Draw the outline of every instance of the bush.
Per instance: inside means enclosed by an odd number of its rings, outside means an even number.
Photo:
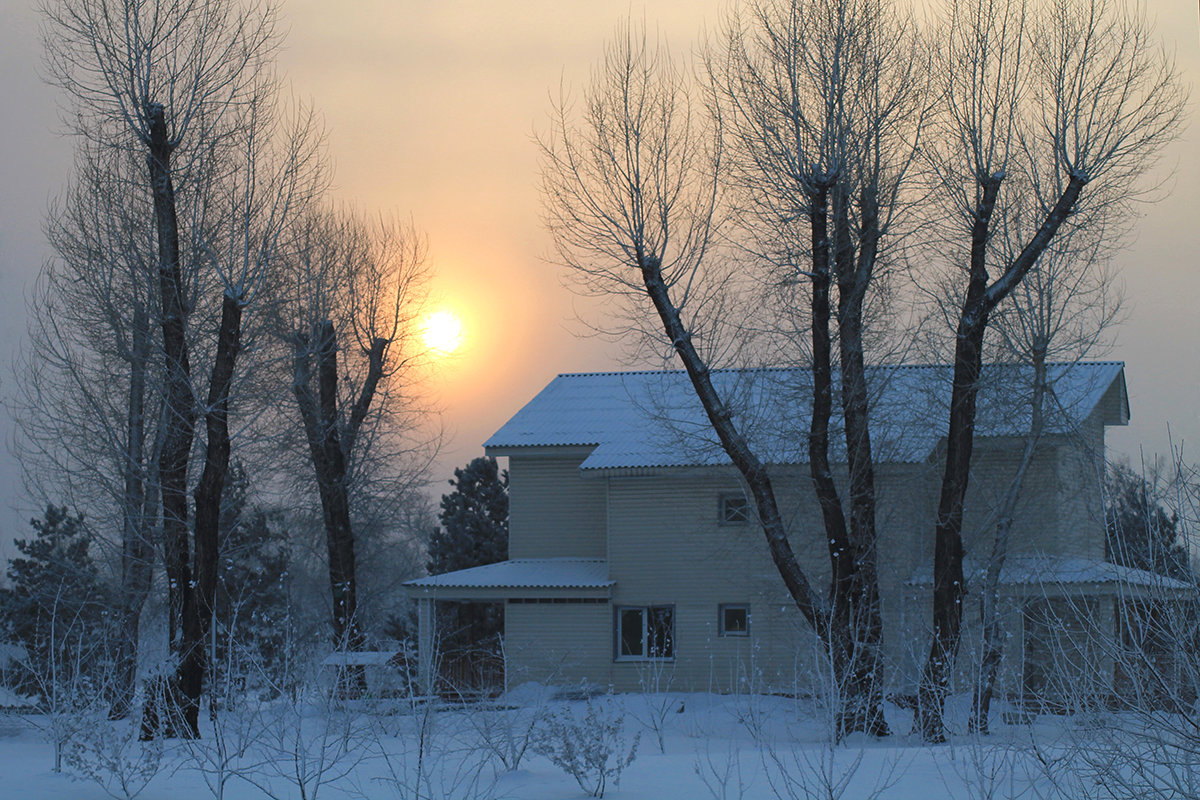
[[[545,726],[536,745],[536,751],[574,778],[582,789],[593,797],[602,798],[610,778],[614,785],[619,785],[621,772],[635,760],[641,732],[637,733],[630,742],[624,734],[623,711],[610,695],[599,699],[586,698],[582,717],[569,705],[547,716]]]

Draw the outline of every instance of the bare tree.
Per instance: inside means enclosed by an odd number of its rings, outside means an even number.
[[[387,482],[386,492],[397,499],[420,480],[435,445],[412,438],[417,410],[414,365],[421,354],[410,340],[423,302],[427,275],[424,238],[409,224],[382,220],[372,225],[349,213],[312,213],[297,235],[297,255],[286,278],[286,298],[280,330],[291,350],[291,390],[303,429],[309,464],[316,478],[327,547],[334,643],[339,649],[360,650],[364,643],[358,607],[358,572],[356,562],[356,524],[363,524],[372,481]],[[345,689],[355,691],[363,676],[354,674]]]
[[[1062,367],[1090,357],[1106,347],[1111,326],[1119,319],[1120,297],[1112,285],[1112,274],[1100,260],[1105,241],[1101,232],[1085,228],[1060,238],[1046,251],[1013,294],[1012,302],[998,309],[993,325],[1004,359],[1029,368],[1015,375],[1014,395],[1028,398],[1029,423],[1017,468],[984,526],[992,529],[992,542],[979,599],[983,638],[968,730],[987,734],[990,705],[1003,657],[1004,633],[1000,608],[1000,575],[1009,551],[1013,521],[1033,457],[1041,450],[1048,417],[1055,418],[1060,410],[1054,384],[1065,372]],[[1097,465],[1103,462],[1104,453],[1091,453]]]
[[[161,365],[151,345],[154,297],[153,243],[145,212],[150,202],[134,190],[128,175],[139,167],[125,154],[86,146],[78,153],[76,183],[49,216],[47,232],[57,257],[44,267],[30,301],[28,341],[17,367],[16,393],[8,400],[21,424],[17,450],[28,490],[42,502],[61,497],[87,513],[101,545],[110,545],[119,555],[114,657],[119,674],[113,682],[112,714],[124,717],[133,695],[139,618],[150,588],[156,525],[157,395]]]
[[[70,97],[75,131],[90,148],[145,160],[145,173],[124,175],[150,202],[138,230],[151,231],[156,252],[147,261],[156,277],[152,291],[162,342],[162,393],[156,441],[156,484],[170,597],[171,644],[177,663],[174,697],[186,735],[195,736],[204,672],[204,637],[212,615],[217,559],[217,523],[230,453],[230,394],[243,332],[242,312],[256,295],[276,257],[287,222],[323,187],[319,145],[311,115],[301,110],[290,128],[281,121],[271,60],[276,44],[273,8],[262,4],[246,6],[227,0],[86,0],[45,3],[47,60],[51,75]],[[202,339],[188,325],[194,309],[214,286],[223,296],[206,393],[194,390],[192,360]],[[189,538],[188,470],[196,437],[195,422],[202,413],[206,437],[204,465],[195,494],[196,518],[193,538]],[[130,430],[135,426],[136,380],[131,380]],[[140,492],[134,481],[130,501]],[[145,554],[132,551],[131,562]]]
[[[705,260],[713,244],[719,204],[718,177],[721,156],[715,120],[703,120],[691,104],[686,78],[661,44],[650,44],[640,27],[623,22],[583,95],[581,122],[575,123],[565,98],[556,106],[551,133],[540,139],[546,216],[560,259],[590,291],[606,292],[620,301],[619,315],[630,321],[628,329],[652,335],[654,341],[670,347],[679,358],[719,442],[751,492],[771,557],[799,611],[824,643],[842,652],[853,652],[847,629],[833,626],[827,605],[800,565],[791,546],[765,463],[751,448],[733,409],[714,383],[709,361],[720,346],[712,337],[696,335],[698,329],[711,331],[715,323],[703,316],[732,278]],[[650,325],[647,300],[658,322]]]
[[[1023,280],[1056,237],[1090,220],[1126,221],[1137,182],[1161,147],[1177,131],[1186,98],[1170,58],[1155,41],[1146,21],[1118,0],[1059,0],[1031,10],[1020,0],[980,0],[948,5],[936,72],[943,81],[944,109],[934,147],[929,148],[931,167],[946,203],[949,231],[969,243],[962,254],[966,286],[957,322],[947,453],[935,529],[933,639],[920,681],[916,727],[928,741],[944,740],[942,708],[960,637],[963,598],[962,537],[963,503],[968,485],[980,372],[989,318]],[[1009,237],[996,234],[1017,228],[1026,233]]]
[[[865,314],[877,273],[888,268],[889,243],[910,200],[906,192],[928,103],[926,55],[912,19],[880,0],[758,0],[730,16],[722,54],[709,56],[709,71],[730,135],[731,172],[745,223],[760,259],[775,267],[769,281],[810,284],[808,325],[812,344],[807,354],[813,373],[813,401],[808,443],[810,477],[821,509],[832,572],[830,597],[833,625],[849,630],[850,651],[833,655],[848,704],[839,730],[887,733],[882,711],[881,615],[876,562],[877,543],[874,462],[870,433],[866,341],[869,322]],[[837,374],[849,479],[847,504],[843,506],[830,461],[829,442],[835,378]]]

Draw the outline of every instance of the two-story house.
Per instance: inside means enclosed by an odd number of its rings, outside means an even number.
[[[504,602],[504,650],[510,682],[586,683],[634,691],[650,670],[668,670],[676,690],[803,689],[814,674],[819,645],[784,589],[738,475],[715,439],[684,372],[615,372],[559,375],[485,443],[488,455],[507,457],[510,482],[510,561],[407,582],[409,593],[420,600],[422,674],[428,688],[435,641],[433,603],[440,600]],[[1044,429],[1022,485],[1014,517],[1010,557],[1001,578],[1007,628],[1011,633],[1004,684],[1011,691],[1030,681],[1025,629],[1056,616],[1030,613],[1034,606],[1066,605],[1112,620],[1113,596],[1150,577],[1106,562],[1102,489],[1105,427],[1127,424],[1129,411],[1121,362],[1050,366]],[[890,681],[897,689],[912,687],[929,640],[933,519],[940,484],[951,372],[948,366],[898,366],[872,368],[872,433],[878,501],[878,560]],[[806,462],[812,373],[798,368],[718,371],[713,378],[771,475],[794,549],[815,586],[827,584],[829,571],[824,533]],[[1030,427],[1030,369],[995,364],[985,369],[964,533],[969,571],[990,552],[994,515],[1022,458]],[[831,459],[843,463],[844,442],[835,424]],[[978,612],[968,596],[968,639],[978,628]]]

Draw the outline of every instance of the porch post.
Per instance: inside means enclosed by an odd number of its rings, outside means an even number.
[[[419,597],[418,603],[418,682],[421,693],[426,696],[432,695],[434,691],[434,663],[435,619],[433,611],[434,600],[429,597]]]

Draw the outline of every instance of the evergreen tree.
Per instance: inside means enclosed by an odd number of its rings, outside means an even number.
[[[453,492],[442,496],[439,517],[442,527],[431,535],[427,568],[432,575],[499,562],[507,559],[508,537],[508,472],[500,471],[494,458],[480,457],[473,460],[464,468],[456,468],[450,484],[455,487]]]
[[[1107,531],[1106,552],[1108,560],[1118,564],[1190,582],[1194,580],[1187,549],[1181,540],[1177,515],[1164,507],[1157,497],[1154,483],[1137,474],[1127,466],[1118,464],[1110,467],[1107,479],[1108,502],[1106,510]]]
[[[67,508],[48,505],[42,519],[30,519],[35,535],[30,539],[17,539],[14,544],[23,557],[10,559],[7,573],[9,588],[0,591],[0,612],[6,637],[24,647],[28,655],[29,681],[23,688],[44,693],[51,688],[46,681],[78,687],[83,680],[93,683],[96,690],[101,688],[107,639],[104,596],[90,548],[93,539],[80,514],[72,515]]]
[[[508,472],[499,470],[495,458],[480,457],[473,460],[464,468],[455,469],[452,492],[441,497],[440,528],[431,534],[427,570],[434,575],[504,561],[508,554]],[[503,607],[499,604],[443,602],[439,604],[438,627],[443,658],[442,673],[455,688],[487,688],[489,658],[499,654],[500,636],[503,630]]]

